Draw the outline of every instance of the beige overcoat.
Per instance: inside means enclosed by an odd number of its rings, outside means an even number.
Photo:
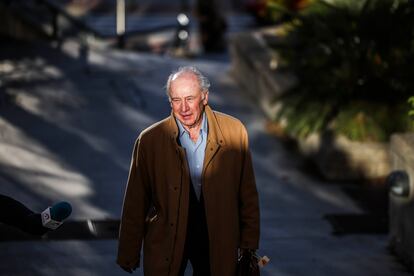
[[[186,235],[189,200],[190,177],[184,149],[177,143],[178,129],[174,116],[171,116],[155,124],[142,132],[135,143],[122,212],[117,263],[122,266],[131,267],[140,262],[140,252],[143,245],[144,261],[144,275],[149,276],[177,275],[180,267]],[[259,241],[259,213],[258,198],[248,143],[248,136],[245,128],[240,121],[232,117],[212,110],[208,105],[205,109],[208,122],[208,135],[202,177],[202,191],[204,197],[210,249],[211,276],[235,276],[235,271],[238,248],[246,248],[257,249]]]

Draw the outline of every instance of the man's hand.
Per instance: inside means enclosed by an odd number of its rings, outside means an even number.
[[[253,254],[257,251],[256,250],[248,248],[239,248],[239,254],[242,255],[247,254],[251,253],[249,254]]]
[[[241,248],[239,250],[239,257],[243,255],[249,255],[247,254],[254,255],[256,251],[256,250],[253,249]]]

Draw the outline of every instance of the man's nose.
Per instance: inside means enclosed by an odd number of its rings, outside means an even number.
[[[181,107],[181,111],[184,112],[188,110],[189,108],[189,106],[186,100],[183,100],[180,106]]]

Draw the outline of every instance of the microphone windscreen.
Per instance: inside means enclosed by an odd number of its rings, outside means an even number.
[[[50,211],[51,219],[55,220],[60,222],[64,220],[68,217],[69,217],[72,211],[72,207],[71,206],[68,202],[62,201],[63,202],[59,202],[50,207]]]

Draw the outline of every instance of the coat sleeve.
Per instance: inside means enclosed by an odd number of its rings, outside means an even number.
[[[242,149],[243,153],[241,179],[239,192],[240,216],[240,248],[253,249],[258,249],[259,245],[260,227],[260,217],[258,196],[252,162],[251,154],[249,149],[247,132],[243,126],[242,141]]]
[[[132,157],[128,180],[125,193],[122,212],[119,235],[118,251],[117,262],[120,266],[132,268],[138,267],[140,262],[140,252],[145,231],[145,220],[149,207],[150,198],[149,185],[149,181],[141,139],[139,137],[135,143]]]

